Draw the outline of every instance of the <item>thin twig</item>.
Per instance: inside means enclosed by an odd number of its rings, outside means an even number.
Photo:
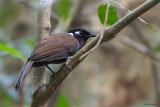
[[[103,28],[100,35],[99,39],[96,45],[90,50],[82,55],[79,59],[80,60],[82,60],[84,58],[97,48],[100,44],[103,38],[104,32],[106,28],[106,26],[108,19],[109,8],[110,6],[109,0],[103,2],[107,3],[106,4],[107,8],[106,9],[106,13],[104,23]]]

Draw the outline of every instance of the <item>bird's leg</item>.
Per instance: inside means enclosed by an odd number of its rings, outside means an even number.
[[[71,57],[67,57],[66,66],[70,69],[72,70],[73,68],[72,67],[68,65],[71,59]]]
[[[42,63],[52,72],[52,75],[50,76],[54,77],[56,73],[56,72],[51,69],[46,63]]]

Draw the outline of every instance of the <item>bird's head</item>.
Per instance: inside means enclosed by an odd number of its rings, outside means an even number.
[[[78,39],[86,39],[86,40],[91,37],[95,37],[97,36],[93,34],[86,30],[82,28],[75,28],[71,30],[68,32],[68,33]]]

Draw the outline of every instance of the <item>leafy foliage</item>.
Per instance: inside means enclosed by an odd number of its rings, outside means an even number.
[[[12,98],[6,93],[1,93],[0,95],[3,99],[0,100],[0,103],[1,107],[13,107],[14,103]]]
[[[59,18],[65,19],[64,20],[68,18],[69,12],[71,8],[72,2],[69,0],[59,0],[58,5],[58,9],[57,7],[58,11],[58,14]]]
[[[69,102],[66,97],[63,93],[60,93],[57,101],[56,107],[70,107],[70,106]]]
[[[137,18],[143,23],[147,25],[152,31],[156,32],[156,30],[151,26],[152,25],[148,23],[141,18],[139,17]],[[115,4],[123,9],[128,12],[132,12],[131,11],[119,3],[118,3],[114,1],[110,3],[112,3]]]
[[[6,52],[7,53],[13,56],[15,56],[19,58],[23,61],[25,61],[26,60],[24,56],[18,51],[15,49],[1,43],[0,44],[0,51]]]
[[[114,7],[110,5],[108,13],[108,17],[107,24],[105,24],[105,25],[110,26],[117,22],[118,20],[117,12],[116,11]],[[104,25],[105,18],[106,15],[107,5],[103,4],[99,6],[98,11],[98,15],[101,23]]]
[[[139,17],[137,18],[143,23],[147,25],[152,31],[156,32],[156,30],[151,26],[152,25],[148,23],[141,18]]]
[[[14,0],[2,0],[0,3],[0,28],[7,27],[5,26],[9,25],[14,22],[14,21],[17,17],[19,13],[19,6],[16,5],[19,5],[15,3]]]
[[[160,44],[158,44],[154,49],[155,52],[159,52],[160,50]]]
[[[31,47],[32,48],[34,48],[35,44],[35,40],[31,39],[25,39],[21,42],[23,42],[23,45],[27,45]]]

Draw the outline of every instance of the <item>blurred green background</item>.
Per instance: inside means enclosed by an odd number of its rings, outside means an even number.
[[[153,60],[146,55],[138,51],[131,45],[138,43],[143,45],[155,55],[159,57],[160,49],[160,16],[159,12],[160,8],[160,4],[159,4],[141,16],[142,19],[151,24],[153,28],[155,28],[157,32],[152,31],[148,26],[138,20],[136,20],[129,25],[118,34],[119,35],[109,42],[104,43],[88,56],[70,75],[61,86],[56,93],[51,99],[48,104],[48,107],[146,107],[146,104],[153,104],[152,107],[157,106],[160,101],[160,94],[158,89],[160,85],[160,76],[159,72],[160,70],[159,61]],[[19,73],[25,62],[31,53],[34,46],[36,36],[37,26],[38,0],[1,0],[0,3],[0,107],[28,107],[30,103],[31,91],[31,71],[25,79],[25,83],[22,89],[18,91],[15,91],[14,86]],[[52,28],[50,33],[61,32],[66,32],[75,27],[83,27],[96,34],[100,32],[103,27],[98,18],[98,9],[99,5],[104,4],[103,0],[58,0],[52,4],[51,20]],[[132,10],[144,2],[146,0],[114,0],[127,8]],[[124,10],[114,5],[118,14],[119,19],[128,13]],[[130,43],[132,42],[127,43],[123,41],[124,37],[136,42]],[[54,70],[59,70],[59,65],[53,65]],[[50,72],[46,71],[46,78],[49,79]],[[141,50],[140,46],[137,47]]]

